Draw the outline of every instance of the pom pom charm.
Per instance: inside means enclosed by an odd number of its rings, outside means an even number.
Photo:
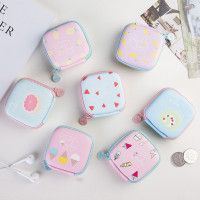
[[[106,151],[100,151],[99,153],[98,151],[97,157],[99,160],[103,160],[104,159],[109,160],[110,158],[110,153]]]
[[[58,97],[62,97],[64,94],[64,90],[60,88],[53,88],[53,90],[56,96]]]
[[[83,126],[87,125],[88,120],[91,119],[91,116],[86,114],[82,116],[79,120],[79,124]]]

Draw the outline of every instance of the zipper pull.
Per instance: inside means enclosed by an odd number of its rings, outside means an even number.
[[[55,92],[56,97],[62,97],[64,94],[64,90],[60,88],[53,88],[54,94]]]
[[[109,160],[110,158],[110,153],[107,151],[101,151],[97,153],[97,156],[98,160],[103,160],[104,159]]]
[[[133,117],[132,121],[133,119],[133,122],[138,123],[142,122],[144,119],[144,112],[143,111],[138,113]]]
[[[88,121],[88,120],[92,118],[90,115],[86,114],[84,114],[79,120],[79,124],[83,126],[87,125]]]

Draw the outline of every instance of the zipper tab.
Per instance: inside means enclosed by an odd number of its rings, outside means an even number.
[[[54,88],[52,89],[57,97],[62,97],[64,94],[64,90],[60,88]]]
[[[133,122],[138,123],[142,122],[144,119],[144,111],[142,111],[138,113],[133,117]]]

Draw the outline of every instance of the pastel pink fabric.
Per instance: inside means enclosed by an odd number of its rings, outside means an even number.
[[[117,50],[117,54],[116,56],[119,61],[128,66],[137,69],[144,70],[148,70],[154,67],[156,64],[161,52],[163,45],[163,39],[161,34],[156,30],[150,27],[148,27],[141,25],[134,24],[130,24],[125,27],[125,28],[122,34],[120,42]]]
[[[126,137],[119,143],[117,145],[112,151],[110,154],[111,159],[110,161],[113,167],[114,167],[119,174],[120,171],[122,177],[134,182],[138,181],[148,174],[148,173],[152,171],[154,167],[158,164],[159,160],[159,156],[158,152],[155,148],[146,137],[144,137],[141,133],[137,131],[134,131]]]
[[[54,29],[49,31],[44,35],[43,40],[44,45],[49,58],[55,68],[64,69],[81,63],[84,62],[90,51],[90,48],[84,33],[78,23],[74,22],[68,22],[68,23],[61,25]]]
[[[92,141],[90,137],[85,134],[73,129],[65,127],[60,127],[55,130],[47,150],[46,157],[46,161],[49,167],[56,170],[68,173],[76,174],[82,172],[86,166],[87,162],[89,158],[92,147]]]

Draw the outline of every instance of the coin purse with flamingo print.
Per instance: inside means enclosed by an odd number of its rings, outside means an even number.
[[[164,41],[165,41],[163,35],[159,32],[153,28],[142,25],[138,25],[134,23],[130,24],[128,24],[124,29],[121,35],[121,37],[118,46],[117,45],[116,55],[115,55],[118,61],[132,68],[139,70],[149,70],[153,68],[156,64],[158,60],[163,47]]]
[[[70,127],[64,126],[59,126],[54,132],[52,136],[49,144],[46,151],[45,156],[45,161],[44,159],[46,169],[50,169],[54,170],[73,175],[78,175],[84,172],[84,171],[87,167],[90,158],[92,153],[93,148],[93,144],[92,140],[90,136],[76,129]]]
[[[54,105],[56,96],[58,97],[63,95],[64,93],[65,92],[61,89],[55,88],[51,88],[43,84],[32,79],[27,78],[23,78],[16,82],[9,95],[5,106],[5,111],[7,115],[16,121],[22,124],[23,125],[33,128],[38,128],[42,126],[45,122],[47,119],[49,112],[50,114],[51,109]]]
[[[52,66],[52,81],[57,82],[60,80],[59,72],[70,67],[76,66],[81,64],[85,62],[91,55],[91,48],[89,42],[85,33],[81,25],[78,23],[74,21],[70,21],[50,30],[43,36],[43,44],[45,48],[45,51],[50,62]]]
[[[154,129],[158,134],[164,138],[168,138],[172,139],[176,138],[182,134],[183,132],[193,120],[195,113],[194,109],[190,102],[183,96],[177,91],[171,88],[164,88],[154,96],[142,110],[142,111],[135,115],[134,120],[137,124],[138,123],[142,121],[145,121],[145,123]]]
[[[137,182],[144,178],[147,175],[159,164],[160,158],[159,154],[157,150],[154,146],[140,131],[133,130],[128,132],[116,141],[108,150],[99,152],[97,155],[98,159],[106,159],[120,177],[126,181],[133,182]]]
[[[124,109],[125,105],[125,100],[124,93],[121,80],[119,75],[118,74],[113,72],[103,71],[104,72],[99,72],[91,74],[88,75],[82,78],[81,83],[81,99],[83,111],[83,116],[81,117],[79,121],[81,125],[85,125],[87,124],[87,120],[94,118],[109,116],[116,114],[120,112]]]

